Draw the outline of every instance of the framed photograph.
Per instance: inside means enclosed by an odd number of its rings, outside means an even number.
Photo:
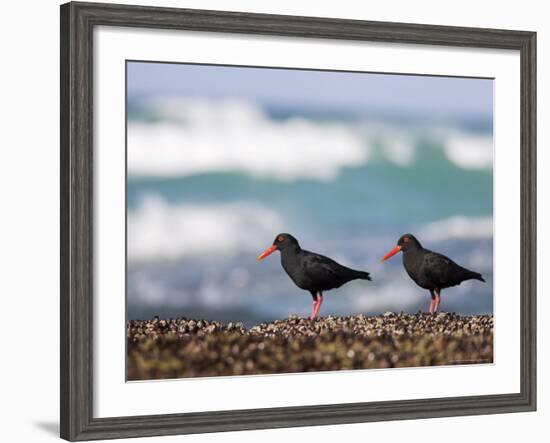
[[[70,441],[528,411],[536,409],[536,84],[536,34],[532,32],[87,3],[61,5],[61,436]]]

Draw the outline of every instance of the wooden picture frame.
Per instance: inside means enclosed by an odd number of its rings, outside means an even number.
[[[532,32],[318,18],[87,3],[69,3],[61,6],[61,308],[61,437],[71,441],[82,440],[259,429],[452,416],[533,411],[536,407],[536,34]],[[521,60],[521,305],[521,393],[479,396],[277,408],[160,415],[99,418],[93,416],[93,227],[93,150],[92,137],[93,121],[92,84],[93,28],[99,25],[286,36],[305,38],[337,39],[482,48],[509,49],[519,51]]]

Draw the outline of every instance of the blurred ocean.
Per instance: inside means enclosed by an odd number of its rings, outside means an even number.
[[[488,283],[469,282],[442,292],[442,310],[465,314],[493,313],[492,213],[493,150],[492,119],[478,116],[323,112],[302,108],[265,107],[247,100],[151,96],[128,100],[128,178],[127,183],[128,271],[127,302],[129,319],[184,316],[244,322],[247,326],[293,314],[308,316],[312,299],[309,293],[296,288],[281,267],[278,253],[259,263],[255,260],[279,232],[289,232],[298,238],[303,248],[327,255],[346,265],[371,272],[374,282],[357,281],[327,293],[320,315],[378,314],[389,310],[411,312],[428,308],[430,294],[413,283],[403,269],[400,255],[383,264],[378,260],[395,245],[400,235],[409,232],[417,236],[425,247],[448,255],[459,263],[482,273]]]

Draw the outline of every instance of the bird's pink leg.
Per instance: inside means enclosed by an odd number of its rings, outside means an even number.
[[[316,300],[314,300],[312,305],[312,309],[311,314],[309,318],[311,320],[315,319],[316,315],[316,310],[318,303],[318,301]]]
[[[316,305],[314,314],[314,318],[316,318],[320,310],[323,300],[323,295],[320,291],[318,294],[317,301],[317,305]]]
[[[438,308],[440,304],[440,290],[436,290],[436,296],[434,306],[434,313],[437,312]]]
[[[434,293],[431,289],[430,291],[431,295],[431,300],[429,308],[429,314],[433,314],[434,313],[435,303],[436,301]]]

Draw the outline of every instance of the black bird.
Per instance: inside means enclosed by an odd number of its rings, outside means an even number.
[[[346,267],[325,256],[301,249],[297,240],[291,234],[282,233],[277,235],[272,245],[256,258],[260,261],[278,249],[281,253],[281,263],[283,268],[295,284],[300,288],[310,292],[313,299],[312,311],[310,319],[315,319],[319,312],[323,299],[323,291],[337,288],[354,279],[372,280],[368,272],[354,270]]]
[[[458,285],[464,281],[474,279],[485,282],[481,274],[462,267],[443,255],[423,248],[419,241],[412,234],[404,234],[399,239],[396,247],[383,257],[383,262],[402,250],[403,254],[403,263],[406,271],[413,281],[419,286],[430,291],[431,297],[431,301],[429,309],[430,314],[437,312],[440,302],[440,294],[442,289]]]

